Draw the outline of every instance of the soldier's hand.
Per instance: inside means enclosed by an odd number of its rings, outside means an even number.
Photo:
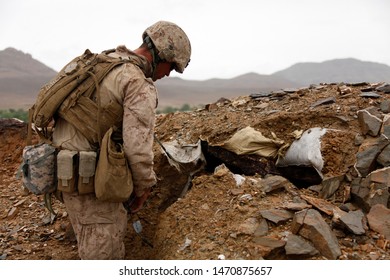
[[[147,189],[146,189],[142,196],[138,197],[135,197],[134,201],[130,206],[130,211],[131,213],[135,213],[142,209],[145,202],[149,196],[151,192],[151,188]]]

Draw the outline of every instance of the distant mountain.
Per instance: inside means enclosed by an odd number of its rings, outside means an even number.
[[[345,59],[339,59],[331,60],[320,63],[315,63],[311,62],[305,63],[298,63],[284,70],[273,73],[273,76],[276,76],[287,79],[293,82],[306,85],[317,84],[322,82],[326,83],[335,82],[390,82],[390,66],[383,64],[372,62],[361,61],[353,58],[347,58]]]
[[[156,86],[158,89],[160,98],[159,102],[161,107],[170,106],[179,106],[183,104],[188,104],[195,105],[211,103],[217,101],[220,97],[230,98],[242,95],[248,95],[252,93],[257,93],[261,91],[270,92],[268,91],[277,90],[288,87],[298,87],[303,85],[295,83],[280,77],[268,75],[262,75],[254,73],[249,73],[230,79],[211,79],[202,81],[186,80],[179,78],[165,78],[156,82]]]
[[[230,79],[211,79],[202,81],[194,80],[186,80],[174,77],[160,80],[155,83],[159,92],[159,108],[170,106],[180,107],[184,104],[197,105],[215,102],[222,97],[230,98],[253,93],[266,92],[291,87],[300,87],[323,82],[390,82],[390,67],[386,65],[372,62],[365,62],[354,59],[339,59],[316,63],[299,63],[270,75],[262,75],[254,73],[249,73]],[[57,72],[31,57],[31,55],[12,48],[8,48],[0,52],[0,109],[11,108],[21,108],[26,109],[34,103],[39,89],[56,75]]]
[[[0,108],[29,108],[33,103],[40,88],[52,78],[56,75],[57,72],[36,60],[29,54],[24,53],[13,48],[8,48],[0,52],[0,91],[1,101]]]

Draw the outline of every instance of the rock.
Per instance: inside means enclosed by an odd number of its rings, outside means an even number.
[[[360,110],[357,112],[358,116],[358,120],[360,125],[361,131],[363,135],[367,135],[367,134],[374,137],[378,136],[382,123],[382,120],[372,114],[366,109],[364,110]]]
[[[361,177],[366,177],[370,172],[374,171],[377,167],[377,158],[381,151],[389,144],[385,137],[380,136],[376,138],[372,139],[365,140],[361,146],[360,146],[358,151],[356,155],[356,161],[355,168],[359,173]]]
[[[271,209],[269,210],[260,210],[260,214],[266,219],[276,224],[278,224],[286,221],[293,218],[293,214],[289,211],[281,209]]]
[[[309,196],[305,195],[301,195],[301,199],[302,198],[309,203],[319,210],[330,216],[332,216],[334,211],[335,206],[332,204],[323,199],[316,198]]]
[[[345,95],[351,93],[352,93],[352,89],[351,88],[346,86],[347,85],[341,85],[339,86],[338,86],[337,90],[341,95]]]
[[[255,93],[248,95],[252,98],[255,99],[260,98],[269,97],[273,94],[270,92],[266,93]]]
[[[256,218],[251,217],[251,218],[246,219],[243,223],[240,224],[238,228],[238,232],[242,234],[253,235],[260,224]]]
[[[387,240],[390,240],[390,209],[381,204],[377,204],[372,207],[367,215],[368,224],[371,229],[383,235],[384,235]]]
[[[271,237],[254,237],[253,240],[254,244],[258,246],[258,248],[261,252],[262,257],[266,259],[281,259],[284,254],[284,247],[286,243],[285,241],[276,239]]]
[[[344,175],[340,175],[335,177],[325,178],[324,179],[321,184],[322,184],[322,188],[319,194],[320,197],[324,199],[330,198],[338,189],[341,183],[344,179]]]
[[[312,108],[314,108],[318,106],[324,105],[331,104],[336,102],[336,99],[334,97],[331,97],[323,99],[317,101],[309,106]]]
[[[273,176],[268,176],[260,181],[260,184],[262,189],[265,193],[269,193],[277,190],[282,189],[288,184],[290,184],[290,182],[285,178],[281,176],[275,175]]]
[[[390,84],[386,84],[382,85],[376,88],[376,90],[382,92],[386,93],[390,93]]]
[[[390,114],[386,114],[383,118],[383,122],[381,130],[381,132],[386,139],[390,142]]]
[[[373,182],[368,178],[357,178],[352,181],[351,196],[354,202],[361,208],[366,212],[370,212],[369,211],[371,207],[377,204],[381,204],[387,206],[389,198],[389,193],[388,188],[386,185]]]
[[[388,114],[386,113],[390,113],[390,100],[386,99],[387,100],[382,101],[380,105],[380,108],[382,112]]]
[[[284,92],[289,93],[294,93],[298,91],[298,89],[294,88],[287,88],[283,89]]]
[[[361,94],[358,96],[365,98],[373,98],[378,99],[376,98],[381,98],[381,95],[374,92],[365,92]]]
[[[287,238],[287,241],[285,247],[286,254],[293,257],[299,257],[314,256],[319,254],[318,250],[313,246],[310,242],[303,238],[294,234],[289,234]]]
[[[385,167],[386,167],[390,166],[390,144],[386,146],[378,156],[377,158],[377,162],[381,165]]]
[[[302,202],[289,202],[291,203],[287,203],[284,207],[285,209],[293,211],[300,211],[307,208],[311,208],[312,206],[306,203]]]
[[[337,259],[341,255],[341,251],[339,246],[338,241],[335,235],[331,230],[329,226],[323,219],[320,213],[313,209],[308,209],[295,213],[291,227],[293,234],[299,235],[311,241],[316,249],[324,256],[329,259]]]
[[[255,237],[264,236],[268,234],[268,224],[266,220],[265,219],[261,219],[261,220],[258,227],[256,229],[254,233],[254,235]]]
[[[360,210],[356,210],[358,211],[351,211],[347,213],[341,215],[340,218],[341,223],[352,233],[357,235],[361,235],[365,233],[364,224],[364,213]]]
[[[371,182],[380,183],[378,184],[383,184],[388,187],[390,187],[390,167],[384,167],[386,168],[378,169],[370,173],[368,177]]]

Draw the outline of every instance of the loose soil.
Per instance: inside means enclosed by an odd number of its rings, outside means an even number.
[[[217,162],[208,162],[206,166],[193,176],[189,189],[183,196],[182,192],[189,175],[179,173],[169,165],[167,158],[156,142],[154,147],[155,159],[155,170],[159,181],[145,207],[136,215],[129,216],[128,230],[125,242],[127,259],[219,259],[222,255],[227,259],[286,259],[285,254],[279,253],[271,255],[255,243],[251,235],[239,233],[243,223],[250,218],[259,216],[259,211],[272,208],[282,208],[299,194],[317,197],[317,192],[291,185],[287,188],[266,194],[260,191],[255,182],[264,178],[264,174],[241,175],[246,179],[239,188],[232,174],[236,171],[222,168],[214,172]],[[358,147],[355,143],[355,137],[360,134],[356,111],[373,106],[377,107],[390,96],[382,93],[379,98],[360,97],[362,90],[372,85],[365,84],[349,85],[350,91],[345,94],[340,91],[341,84],[326,84],[319,86],[284,92],[267,97],[252,98],[248,96],[238,97],[232,100],[222,99],[199,110],[190,112],[173,113],[156,117],[156,136],[163,142],[175,140],[183,144],[195,144],[200,138],[211,147],[217,147],[241,129],[250,126],[271,138],[276,137],[288,143],[294,141],[293,131],[303,131],[316,127],[337,129],[345,133],[327,134],[327,146],[322,148],[325,165],[323,171],[325,178],[351,172]],[[25,259],[32,260],[57,259],[61,260],[78,259],[77,244],[64,205],[54,198],[53,207],[57,213],[56,219],[51,224],[42,197],[26,192],[15,175],[20,165],[22,149],[26,143],[27,125],[15,120],[1,120],[0,159],[2,163],[0,178],[0,258],[10,260]],[[379,234],[370,230],[364,235],[358,236],[341,229],[334,228],[342,253],[339,259],[390,259],[390,244]],[[268,223],[268,236],[282,240],[290,233],[291,220],[280,224]],[[351,202],[346,194],[349,184],[346,180],[328,201],[335,205]],[[143,227],[141,234],[135,234],[132,223],[139,220]],[[332,97],[335,101],[316,106],[316,102]],[[331,225],[331,218],[323,213],[323,219]],[[318,255],[308,259],[324,259]]]

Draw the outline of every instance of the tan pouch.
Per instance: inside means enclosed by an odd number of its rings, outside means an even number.
[[[99,158],[96,170],[95,179],[95,193],[98,200],[112,202],[124,202],[129,198],[133,190],[132,174],[131,174],[123,148],[119,143],[115,143],[112,138],[113,128],[110,128],[106,133],[103,138],[100,150]]]
[[[79,154],[79,171],[78,186],[78,190],[79,194],[83,194],[94,193],[94,179],[96,164],[96,159],[97,153],[93,151],[80,151]]]
[[[62,150],[57,154],[57,170],[58,186],[58,190],[69,193],[76,191],[75,181],[76,183],[76,171],[75,173],[76,168],[75,163],[76,159],[75,155],[77,155],[78,151]]]

